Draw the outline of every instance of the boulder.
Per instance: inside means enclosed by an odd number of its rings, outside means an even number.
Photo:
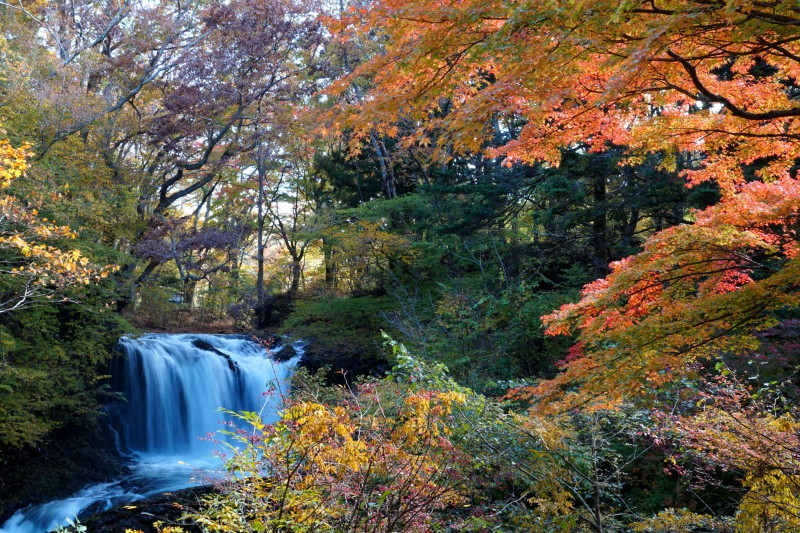
[[[239,368],[237,363],[227,354],[223,352],[216,348],[208,342],[202,339],[196,339],[191,342],[198,349],[211,352],[225,358],[231,371],[235,373],[239,373]]]

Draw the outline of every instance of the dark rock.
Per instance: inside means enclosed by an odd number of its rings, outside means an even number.
[[[267,335],[266,339],[262,339],[262,342],[264,342],[268,348],[273,349],[271,348],[276,348],[284,344],[282,337],[277,335]]]
[[[114,508],[107,511],[89,516],[81,521],[90,533],[120,533],[128,529],[141,531],[145,533],[157,533],[154,523],[159,522],[162,529],[166,526],[179,526],[187,533],[201,532],[199,527],[181,518],[188,510],[196,509],[199,500],[205,495],[212,493],[215,489],[210,485],[205,485],[168,493],[164,493]]]
[[[334,384],[343,385],[347,383],[352,383],[355,378],[362,376],[382,376],[392,368],[379,346],[372,347],[359,344],[341,343],[322,343],[311,340],[304,350],[304,355],[298,365],[314,373],[325,366],[331,370],[327,377],[328,384]]]
[[[249,338],[259,343],[266,348],[272,350],[283,344],[283,338],[280,336],[275,334],[263,332],[258,332],[250,335]]]
[[[294,346],[290,344],[286,344],[278,351],[271,353],[273,360],[279,362],[285,362],[296,356],[297,352]]]
[[[114,452],[110,439],[105,438],[101,429],[95,423],[79,427],[66,427],[52,433],[49,438],[34,448],[12,449],[0,449],[0,525],[17,510],[31,504],[38,504],[66,497],[89,484],[110,481],[129,472]]]
[[[216,348],[208,342],[202,339],[196,339],[191,342],[198,349],[211,352],[225,358],[231,371],[235,373],[239,373],[239,368],[237,363],[227,354],[223,352]]]

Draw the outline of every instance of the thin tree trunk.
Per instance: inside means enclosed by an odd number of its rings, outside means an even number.
[[[327,290],[331,291],[335,290],[336,280],[336,267],[334,257],[334,251],[329,244],[328,245],[323,238],[324,270],[325,268],[325,285]]]
[[[183,302],[191,310],[194,306],[194,299],[197,282],[191,279],[184,280],[183,297]]]
[[[259,304],[263,303],[264,299],[264,235],[263,237],[265,216],[264,211],[264,191],[265,171],[260,161],[258,167],[258,194],[257,237],[257,279],[256,283],[257,289],[257,298]]]
[[[599,171],[594,177],[592,186],[593,192],[593,207],[594,211],[592,225],[592,234],[593,261],[595,269],[595,274],[598,278],[605,277],[608,272],[608,241],[607,234],[606,177],[604,172]]]
[[[292,275],[290,292],[294,297],[299,291],[299,286],[302,269],[301,268],[301,259],[293,258],[291,269],[291,275]]]
[[[598,447],[595,434],[592,437],[591,451],[592,455],[592,473],[594,516],[594,528],[597,533],[603,533],[603,518],[601,504],[601,500],[599,472],[599,466]]]

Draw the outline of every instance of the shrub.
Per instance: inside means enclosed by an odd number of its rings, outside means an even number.
[[[465,401],[460,392],[404,391],[395,384],[378,382],[364,385],[351,393],[338,405],[329,406],[311,401],[298,401],[287,404],[281,422],[265,426],[254,412],[236,415],[252,428],[227,432],[244,447],[233,450],[226,463],[229,474],[220,493],[206,497],[201,510],[189,517],[207,531],[338,532],[431,532],[432,511],[462,503],[463,478],[457,469],[462,455],[452,443],[448,421],[454,406]]]

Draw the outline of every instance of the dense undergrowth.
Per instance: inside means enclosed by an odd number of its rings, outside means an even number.
[[[383,379],[367,378],[342,386],[327,386],[325,376],[301,371],[294,378],[292,392],[284,398],[282,421],[267,426],[253,413],[238,413],[239,423],[226,432],[239,444],[222,449],[228,475],[216,483],[216,491],[202,498],[169,531],[301,531],[305,532],[556,531],[638,531],[642,532],[791,530],[793,513],[763,502],[739,500],[743,479],[734,472],[709,471],[708,462],[687,456],[677,441],[662,437],[652,412],[630,404],[618,409],[560,416],[536,417],[504,400],[484,396],[454,382],[442,364],[431,364],[410,355],[403,346],[391,341],[396,366]]]

